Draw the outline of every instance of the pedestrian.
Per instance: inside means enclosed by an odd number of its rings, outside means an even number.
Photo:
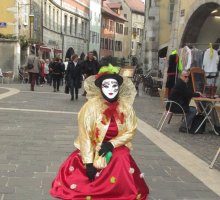
[[[87,78],[92,75],[96,75],[98,73],[100,66],[98,62],[94,56],[92,51],[88,52],[87,56],[84,62],[83,63],[82,67],[83,73],[82,71],[84,78]],[[86,94],[86,93],[84,90],[83,96],[87,95]]]
[[[32,46],[31,45],[30,54],[27,59],[25,64],[25,68],[27,69],[29,76],[30,90],[33,91],[34,91],[35,83],[37,80],[39,74],[39,70],[41,66],[39,59],[35,54],[35,48],[36,47]]]
[[[64,70],[59,58],[56,58],[54,63],[52,65],[52,69],[51,67],[52,74],[53,84],[54,92],[57,92],[55,91],[59,92],[60,83],[61,79],[63,76]]]
[[[85,88],[88,100],[81,109],[78,115],[79,134],[74,143],[77,149],[67,158],[61,166],[58,173],[53,182],[50,194],[54,197],[62,199],[80,200],[82,199],[103,200],[112,199],[117,200],[121,199],[126,200],[146,200],[149,194],[149,190],[137,165],[130,154],[130,150],[132,146],[131,141],[135,134],[137,126],[137,119],[132,105],[136,94],[135,88],[131,80],[127,78],[123,78],[118,74],[119,68],[110,65],[107,67],[102,67],[96,76],[91,76],[85,80]]]
[[[173,90],[170,95],[169,100],[173,101],[179,104],[183,109],[186,114],[186,118],[187,126],[188,126],[187,128],[184,120],[179,129],[180,132],[187,132],[187,129],[190,130],[192,123],[197,113],[197,109],[195,107],[191,106],[189,106],[191,98],[194,97],[198,97],[202,94],[199,92],[193,92],[187,87],[187,83],[189,79],[189,72],[187,71],[182,71],[180,77],[174,87]],[[172,104],[170,111],[174,113],[181,113],[183,112],[181,108],[176,104]],[[170,103],[169,103],[166,105],[167,109],[168,109],[170,105]]]
[[[49,83],[49,59],[46,59],[44,64],[44,68],[45,80],[47,83],[48,85]]]
[[[68,64],[66,72],[66,80],[69,87],[70,88],[71,100],[72,101],[74,100],[74,96],[77,101],[78,99],[78,93],[80,86],[81,88],[82,76],[81,63],[77,54],[73,54],[75,55],[72,55],[71,60]]]

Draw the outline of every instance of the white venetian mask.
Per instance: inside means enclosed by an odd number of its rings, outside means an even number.
[[[117,95],[119,91],[119,86],[117,80],[110,78],[103,80],[101,87],[101,89],[104,95],[109,99],[114,99]]]

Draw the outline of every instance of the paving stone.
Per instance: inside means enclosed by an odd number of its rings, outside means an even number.
[[[60,165],[74,149],[73,141],[78,132],[77,115],[71,114],[59,114],[31,112],[11,111],[7,111],[1,110],[0,121],[4,124],[0,128],[0,190],[4,187],[3,195],[0,191],[0,200],[53,200],[49,193],[52,181],[56,175]],[[137,131],[137,133],[133,141],[134,150],[130,152],[144,174],[150,189],[150,200],[217,200],[217,195],[213,192],[159,148]],[[78,112],[83,103],[87,100],[80,96],[78,102],[69,102],[69,96],[63,94],[28,92],[30,86],[24,84],[20,85],[10,85],[21,89],[21,93],[15,95],[6,99],[0,100],[0,107],[4,108],[9,107],[16,107],[20,109],[50,110],[57,111]],[[176,118],[171,120],[173,124],[163,127],[163,133],[170,138],[191,151],[200,158],[208,162],[212,159],[215,148],[219,143],[219,137],[206,133],[202,135],[181,134],[177,132],[178,130],[179,122]],[[159,98],[151,98],[146,95],[136,99],[134,104],[137,115],[143,120],[155,127],[161,115]],[[36,87],[36,90],[45,92],[52,91],[50,87]],[[8,168],[5,166],[16,166],[15,171],[11,171],[15,168]],[[218,167],[219,160],[214,168]]]

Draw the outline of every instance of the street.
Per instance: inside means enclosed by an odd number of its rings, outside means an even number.
[[[51,183],[57,172],[60,165],[74,149],[73,141],[77,134],[78,129],[77,114],[86,99],[80,95],[78,101],[70,101],[70,95],[64,94],[64,87],[61,87],[60,92],[54,92],[51,86],[45,85],[42,87],[38,86],[34,92],[29,91],[29,84],[2,84],[0,87],[0,200],[50,200],[55,198],[50,197],[49,191]],[[145,178],[150,190],[150,195],[149,200],[218,200],[220,197],[220,162],[219,157],[212,170],[208,167],[220,143],[220,137],[210,132],[195,135],[178,133],[178,127],[179,119],[173,119],[170,125],[164,126],[162,133],[158,132],[155,128],[162,114],[159,97],[150,97],[140,91],[140,96],[137,96],[134,105],[135,110],[138,117],[138,130],[133,142],[134,148],[131,154],[141,170],[145,174]]]

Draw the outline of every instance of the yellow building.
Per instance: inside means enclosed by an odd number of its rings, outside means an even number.
[[[17,22],[16,17],[17,19],[17,13],[16,0],[6,0],[8,1],[4,1],[4,3],[1,3],[0,10],[1,15],[0,20],[0,33],[5,35],[10,34],[14,35],[15,37],[18,33],[18,29]]]
[[[159,55],[164,56],[168,47],[168,55],[170,50],[175,48],[178,49],[187,45],[196,47],[202,50],[207,49],[210,42],[219,46],[220,38],[220,0],[205,0],[201,1],[195,0],[161,0],[159,5],[160,13],[159,43]]]

